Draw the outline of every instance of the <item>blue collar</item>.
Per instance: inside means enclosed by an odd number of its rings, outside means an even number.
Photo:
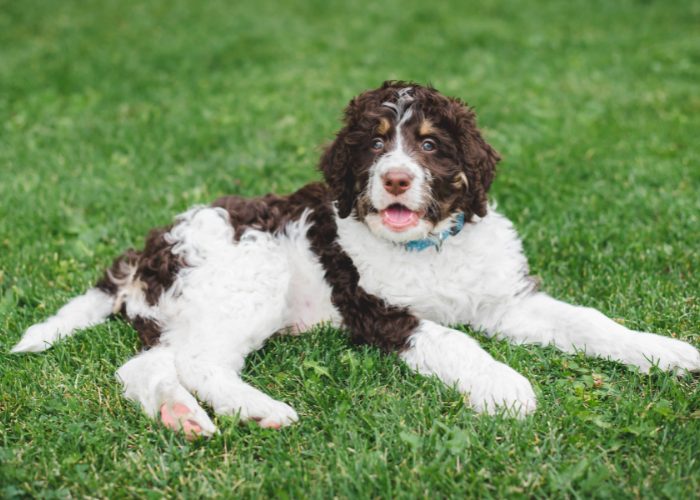
[[[404,248],[409,251],[422,251],[434,246],[439,250],[445,240],[451,236],[457,235],[463,228],[465,224],[465,217],[464,213],[460,213],[455,216],[455,222],[452,227],[443,231],[436,235],[433,235],[423,239],[409,241],[404,244]]]

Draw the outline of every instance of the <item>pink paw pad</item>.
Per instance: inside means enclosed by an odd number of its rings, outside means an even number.
[[[201,427],[195,420],[184,418],[192,413],[188,407],[180,403],[176,403],[170,406],[165,402],[160,409],[161,420],[166,427],[176,431],[181,430],[184,432],[187,439],[193,439],[199,436],[202,431]]]
[[[278,429],[282,428],[280,423],[276,421],[271,421],[266,419],[262,419],[264,420],[256,421],[258,425],[262,428],[274,429]]]

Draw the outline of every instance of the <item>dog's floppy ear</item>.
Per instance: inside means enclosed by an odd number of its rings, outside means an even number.
[[[345,218],[349,216],[353,208],[354,192],[354,177],[351,165],[351,154],[349,146],[347,142],[347,127],[339,132],[334,142],[327,147],[322,155],[319,167],[331,191],[333,198],[337,202],[338,214],[340,218]]]
[[[333,198],[337,202],[338,214],[341,219],[349,216],[353,209],[356,192],[354,166],[357,161],[353,147],[357,145],[363,126],[367,127],[363,122],[363,113],[369,102],[377,98],[374,92],[366,92],[351,100],[344,111],[344,126],[337,135],[335,140],[325,150],[322,156],[319,167],[331,191]]]
[[[475,114],[466,104],[459,99],[450,99],[454,121],[460,145],[463,162],[462,166],[468,183],[466,187],[468,194],[465,207],[473,213],[479,216],[485,216],[487,211],[487,192],[495,176],[496,166],[500,160],[500,156],[483,138],[477,127]]]

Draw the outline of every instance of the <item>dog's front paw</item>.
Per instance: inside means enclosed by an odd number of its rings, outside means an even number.
[[[529,381],[515,370],[502,363],[494,361],[476,376],[465,376],[464,380],[460,379],[458,387],[463,392],[468,394],[470,403],[474,410],[480,413],[495,414],[503,412],[505,415],[517,418],[522,418],[534,412],[537,406],[535,393]]]
[[[683,374],[687,372],[700,372],[700,352],[690,344],[676,339],[655,334],[639,332],[635,333],[625,354],[624,359],[626,363],[639,367],[642,372],[648,372],[653,365],[663,370],[672,371],[678,374]]]

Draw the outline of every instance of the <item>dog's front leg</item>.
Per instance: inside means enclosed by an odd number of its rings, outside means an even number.
[[[536,410],[536,397],[529,381],[510,367],[493,359],[477,342],[466,334],[426,320],[419,320],[406,309],[389,305],[358,287],[353,294],[334,298],[354,341],[376,346],[387,352],[396,352],[413,369],[426,376],[436,376],[447,385],[456,387],[459,391],[468,396],[470,404],[477,412],[493,414],[503,411],[511,416],[522,417]]]
[[[610,319],[595,309],[571,305],[554,299],[543,293],[535,293],[513,301],[504,301],[498,309],[484,316],[477,324],[489,333],[498,337],[505,337],[517,343],[531,343],[543,345],[553,345],[566,352],[583,352],[587,355],[606,358],[637,367],[646,372],[655,364],[661,369],[679,372],[690,371],[700,371],[700,354],[696,348],[685,342],[656,334],[632,331]]]
[[[536,407],[536,397],[528,380],[510,367],[493,359],[475,340],[463,333],[423,319],[413,334],[409,337],[407,348],[400,352],[400,357],[413,369],[424,375],[434,375],[448,385],[456,387],[459,391],[468,395],[471,404],[477,412],[495,413],[503,409],[514,416],[521,417],[534,411]]]
[[[396,352],[409,366],[423,375],[436,376],[447,385],[453,386],[468,396],[470,403],[477,412],[496,413],[500,409],[520,418],[536,409],[536,400],[533,389],[527,379],[507,366],[496,361],[473,340],[465,334],[416,317],[408,309],[390,304],[381,298],[368,293],[360,285],[360,276],[352,260],[336,241],[337,227],[326,227],[324,231],[313,230],[309,232],[318,256],[326,272],[325,277],[331,288],[331,300],[339,312],[355,343],[373,345],[387,352]],[[319,226],[331,218],[320,209],[311,215],[319,220]]]

